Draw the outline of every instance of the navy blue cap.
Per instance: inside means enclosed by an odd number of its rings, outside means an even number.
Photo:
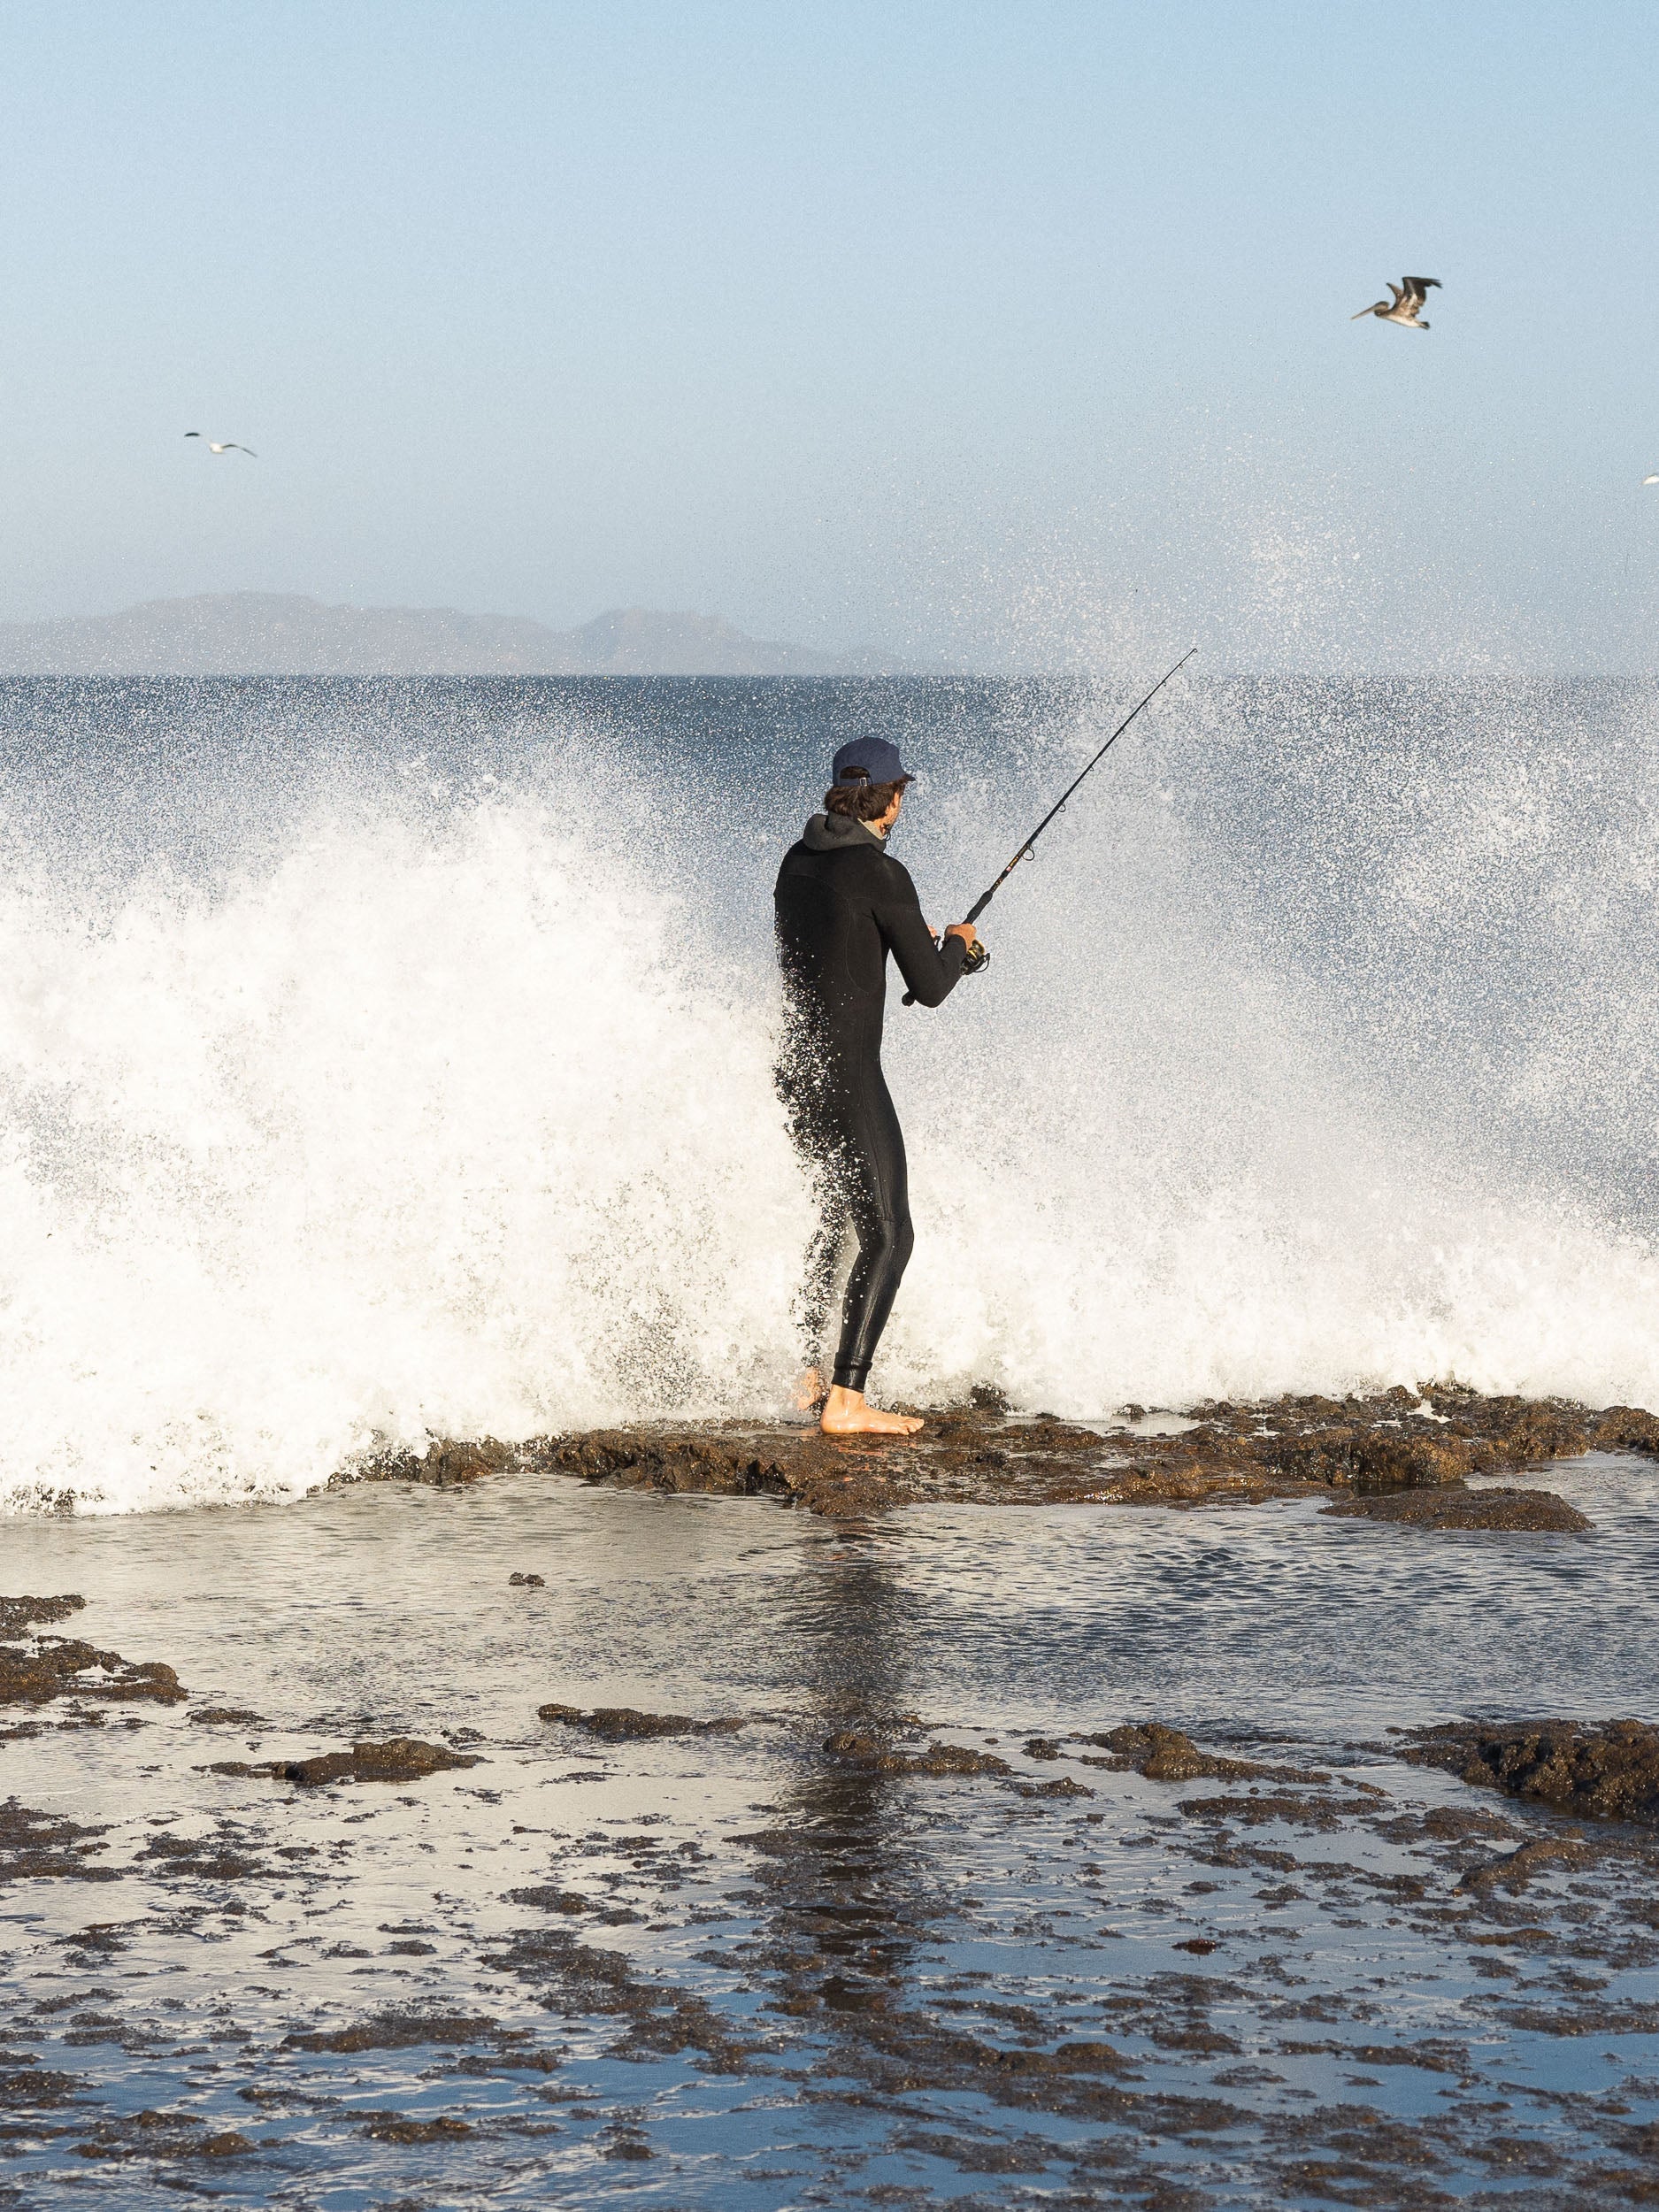
[[[857,739],[841,746],[833,756],[832,781],[836,784],[866,780],[876,785],[896,781],[911,774],[902,764],[898,749],[891,741],[877,737]]]

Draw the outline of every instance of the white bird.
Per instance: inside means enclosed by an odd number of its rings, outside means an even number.
[[[219,455],[232,450],[243,452],[250,457],[258,457],[252,449],[234,442],[219,442],[204,439],[211,454]],[[193,431],[183,434],[187,439],[202,438],[203,434]]]
[[[1646,476],[1643,480],[1644,486],[1659,484],[1659,473]]]
[[[1380,301],[1352,316],[1349,319],[1359,319],[1368,315],[1426,332],[1431,326],[1419,319],[1420,311],[1426,303],[1427,288],[1440,288],[1439,280],[1406,276],[1400,286],[1388,282],[1392,301]]]

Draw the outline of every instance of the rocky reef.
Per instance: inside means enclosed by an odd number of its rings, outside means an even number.
[[[539,1471],[616,1487],[787,1500],[820,1515],[861,1517],[917,1502],[1032,1505],[1087,1502],[1179,1508],[1256,1505],[1274,1498],[1334,1494],[1338,1510],[1432,1529],[1492,1529],[1571,1534],[1591,1525],[1574,1507],[1541,1491],[1471,1487],[1494,1477],[1601,1450],[1659,1454],[1659,1418],[1641,1409],[1617,1406],[1598,1411],[1567,1400],[1485,1395],[1453,1383],[1360,1395],[1298,1395],[1248,1403],[1205,1402],[1179,1417],[1131,1405],[1099,1425],[1012,1411],[996,1390],[981,1386],[966,1404],[926,1410],[926,1426],[918,1439],[827,1439],[805,1423],[644,1424],[505,1445],[493,1440],[435,1441],[426,1454],[381,1455],[341,1473],[335,1482],[411,1481],[449,1487],[511,1470]],[[1394,1502],[1415,1493],[1433,1494],[1434,1504]]]

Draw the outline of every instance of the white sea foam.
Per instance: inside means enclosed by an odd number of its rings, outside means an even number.
[[[787,1305],[810,1216],[768,1078],[775,1006],[764,928],[774,847],[669,818],[611,831],[507,788],[418,813],[380,795],[296,821],[211,887],[143,873],[101,898],[12,872],[0,914],[0,1502],[111,1511],[303,1492],[359,1455],[445,1435],[526,1435],[642,1416],[776,1410],[793,1370]],[[1341,1028],[1317,988],[1272,960],[1149,776],[1022,878],[995,910],[995,964],[935,1014],[889,1013],[889,1073],[909,1135],[918,1247],[875,1379],[887,1394],[929,1398],[980,1379],[1065,1413],[1456,1374],[1481,1386],[1659,1402],[1655,1267],[1645,1244],[1510,1169],[1345,1056]],[[915,841],[923,887],[983,873],[985,823],[966,808]]]

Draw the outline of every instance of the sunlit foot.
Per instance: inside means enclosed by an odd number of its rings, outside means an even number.
[[[794,1404],[796,1411],[811,1412],[818,1409],[824,1402],[825,1392],[818,1367],[813,1366],[805,1370],[797,1380],[794,1394]]]
[[[818,1424],[825,1433],[834,1435],[864,1433],[910,1436],[923,1428],[923,1420],[876,1409],[867,1404],[863,1393],[832,1386],[826,1398]]]

